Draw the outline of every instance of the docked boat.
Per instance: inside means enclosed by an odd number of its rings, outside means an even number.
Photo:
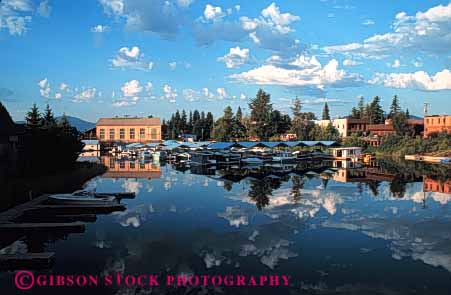
[[[107,196],[100,198],[94,198],[90,196],[89,197],[83,196],[79,196],[71,194],[57,194],[48,196],[48,203],[56,205],[109,205],[113,203],[117,203],[116,197],[112,196]]]
[[[133,192],[121,192],[113,193],[101,192],[101,193],[90,191],[82,190],[78,190],[80,191],[76,191],[71,195],[76,196],[90,197],[97,198],[114,197],[117,199],[132,199],[136,197],[136,194]]]
[[[243,158],[241,161],[248,165],[262,165],[264,162],[264,160],[259,158],[254,157],[250,157],[248,158]]]
[[[297,155],[292,153],[288,151],[279,151],[281,152],[277,152],[272,156],[272,160],[275,162],[293,162],[297,159]]]
[[[151,152],[149,151],[143,151],[139,154],[141,159],[149,159],[153,158],[153,156]]]

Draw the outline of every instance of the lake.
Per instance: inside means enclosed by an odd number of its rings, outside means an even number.
[[[2,253],[55,252],[55,262],[51,269],[38,271],[34,274],[84,275],[101,276],[154,274],[164,278],[177,275],[229,277],[236,280],[237,276],[262,278],[289,276],[289,288],[283,285],[259,287],[225,286],[148,286],[127,285],[79,287],[35,287],[27,293],[34,294],[78,294],[82,292],[100,294],[448,294],[451,289],[451,178],[448,167],[423,165],[399,161],[383,160],[368,167],[348,170],[330,167],[331,163],[322,162],[297,166],[263,168],[259,167],[212,169],[155,163],[142,163],[103,158],[104,163],[111,168],[107,173],[86,183],[86,188],[102,192],[135,191],[136,199],[122,201],[128,210],[97,217],[97,221],[88,224],[85,233],[69,233],[61,236],[28,234],[0,251]],[[1,272],[0,283],[5,294],[24,294],[13,286],[14,272]]]

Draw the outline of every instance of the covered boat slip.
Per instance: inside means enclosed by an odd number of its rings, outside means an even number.
[[[317,152],[312,152],[305,154],[298,151],[293,152],[293,149],[305,147],[310,148],[329,148],[339,145],[334,141],[303,141],[283,142],[279,141],[277,142],[216,142],[212,143],[200,150],[196,149],[190,151],[191,156],[191,164],[211,166],[212,165],[220,165],[243,164],[260,165],[265,163],[276,162],[280,163],[285,162],[294,162],[298,160],[306,160],[326,156],[326,154]]]

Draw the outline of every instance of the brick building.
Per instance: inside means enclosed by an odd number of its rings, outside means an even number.
[[[159,118],[100,118],[96,125],[96,133],[97,139],[101,142],[121,142],[128,143],[137,142],[144,143],[161,141],[161,122]]]
[[[451,133],[451,115],[435,115],[431,116],[425,116],[424,121],[424,136],[425,138],[431,136],[431,134],[444,132]]]

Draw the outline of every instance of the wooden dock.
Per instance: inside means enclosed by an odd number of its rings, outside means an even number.
[[[0,224],[0,232],[15,231],[13,232],[44,231],[58,231],[63,230],[73,232],[85,232],[85,224],[81,222],[72,222],[70,223],[8,223]]]
[[[43,195],[41,196],[36,198],[26,203],[17,206],[4,212],[0,213],[0,224],[9,223],[11,223],[20,216],[28,209],[29,209],[34,206],[36,206],[44,202],[48,199],[48,195]]]
[[[72,212],[72,214],[76,214],[74,212],[86,213],[103,214],[107,214],[116,211],[125,211],[126,209],[125,205],[121,204],[116,204],[94,205],[52,205],[42,204],[34,207],[29,210],[38,210],[44,212],[56,212],[56,214],[62,215],[61,211],[62,212]]]
[[[14,254],[8,254],[0,255],[0,269],[3,270],[28,269],[36,269],[49,268],[53,264],[55,260],[55,256],[53,252],[47,252],[43,253],[36,253]]]

